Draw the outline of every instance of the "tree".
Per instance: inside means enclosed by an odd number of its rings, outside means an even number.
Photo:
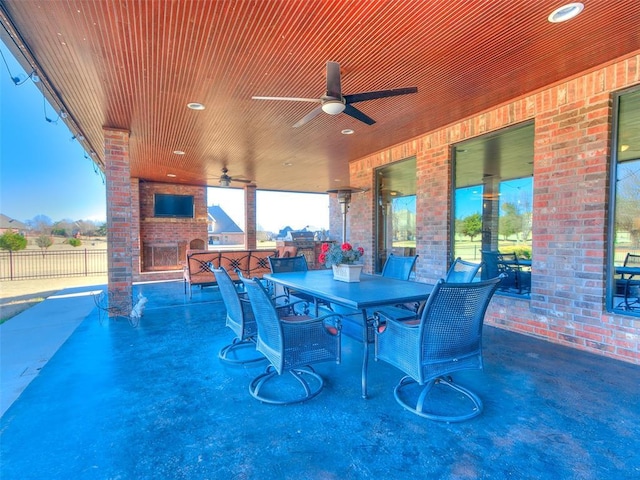
[[[37,215],[26,223],[31,227],[32,231],[42,234],[46,234],[50,233],[53,222],[50,217],[41,214]]]
[[[523,221],[522,216],[518,214],[516,205],[512,203],[505,203],[502,207],[503,214],[499,217],[499,231],[505,240],[512,235],[522,232],[522,227]]]
[[[53,239],[48,235],[43,235],[45,234],[38,236],[35,240],[36,245],[39,247],[44,250],[49,248],[49,247],[53,245]]]
[[[69,219],[66,219],[55,222],[52,229],[52,234],[65,237],[70,237],[74,235],[74,230],[77,230],[76,223],[75,221]]]
[[[463,235],[470,237],[470,239],[472,242],[477,235],[481,234],[482,230],[482,218],[479,213],[475,213],[462,219],[462,227],[460,231]]]
[[[619,177],[616,189],[616,197],[615,226],[616,234],[623,232],[628,232],[633,246],[636,248],[640,243],[640,223],[638,220],[640,208],[640,162],[629,162],[624,164],[624,169],[620,165],[618,175]]]
[[[8,231],[0,236],[0,249],[14,251],[22,250],[26,248],[27,244],[27,239],[22,235],[18,233]]]

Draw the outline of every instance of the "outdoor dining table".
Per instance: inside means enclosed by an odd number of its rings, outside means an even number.
[[[367,399],[367,374],[369,350],[368,345],[368,325],[374,320],[369,318],[367,311],[373,312],[376,308],[391,305],[418,302],[427,298],[433,289],[433,285],[419,282],[399,280],[377,275],[362,274],[359,282],[346,282],[334,280],[332,270],[310,270],[305,272],[269,273],[264,274],[263,278],[267,280],[295,290],[301,291],[323,301],[362,311],[362,330],[363,351],[362,374],[362,397]]]

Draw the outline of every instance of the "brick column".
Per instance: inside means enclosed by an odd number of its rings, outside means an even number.
[[[130,175],[129,146],[129,132],[116,129],[105,128],[105,162],[107,213],[107,239],[109,310],[111,316],[120,315],[128,315],[132,307],[132,277],[133,273],[132,262],[133,233],[132,216],[132,187]]]
[[[256,184],[249,184],[245,186],[245,240],[244,249],[256,249],[257,242],[256,241],[256,227],[257,223],[256,206]]]

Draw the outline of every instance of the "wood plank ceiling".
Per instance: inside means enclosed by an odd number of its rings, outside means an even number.
[[[261,189],[320,192],[348,183],[348,162],[502,103],[640,49],[640,3],[636,0],[584,0],[585,10],[569,23],[551,24],[546,17],[564,2],[558,0],[390,1],[383,0],[319,1],[232,1],[0,0],[3,40],[42,77],[54,104],[66,113],[73,132],[83,135],[85,147],[100,165],[103,161],[103,126],[131,131],[132,175],[146,180],[217,186],[222,166],[227,166],[230,174],[254,180]],[[251,100],[253,96],[319,97],[325,93],[325,64],[329,60],[341,63],[343,94],[416,86],[417,94],[360,102],[357,107],[378,122],[370,127],[344,114],[332,116],[323,113],[301,128],[291,127],[315,107],[313,103]],[[206,110],[196,111],[186,108],[188,102],[201,102]],[[343,128],[356,131],[351,135],[340,134]]]

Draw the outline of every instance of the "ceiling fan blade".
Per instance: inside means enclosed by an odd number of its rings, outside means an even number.
[[[252,180],[243,179],[232,177],[231,176],[231,181],[245,183],[250,184],[248,183],[252,183]]]
[[[343,113],[344,113],[368,125],[372,125],[377,122],[356,108],[352,106],[347,104]]]
[[[339,63],[330,61],[327,63],[326,70],[327,96],[339,99],[342,97],[340,71],[340,67]]]
[[[379,91],[366,92],[355,94],[347,95],[343,96],[347,104],[370,100],[374,99],[390,97],[409,94],[413,93],[417,93],[417,87],[408,87],[406,88],[402,88]]]
[[[318,106],[310,112],[293,126],[293,128],[297,128],[302,126],[304,125],[313,119],[321,112],[322,112],[322,107]]]
[[[310,102],[315,103],[319,103],[322,101],[319,99],[292,97],[269,97],[257,96],[253,96],[252,99],[257,100],[272,100],[280,101],[282,100],[287,101]]]

